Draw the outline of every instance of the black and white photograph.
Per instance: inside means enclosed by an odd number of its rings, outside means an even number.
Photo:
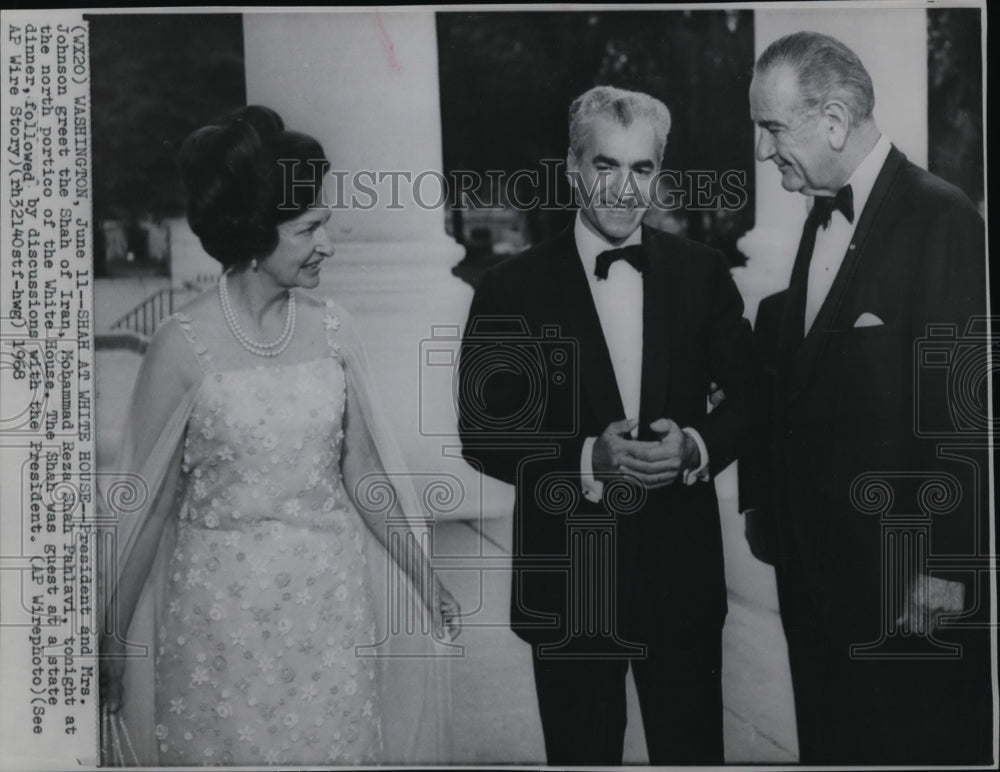
[[[359,766],[998,768],[994,373],[999,352],[991,313],[986,225],[986,2],[874,2],[558,5],[4,11],[0,359],[0,769],[131,767],[321,768]]]

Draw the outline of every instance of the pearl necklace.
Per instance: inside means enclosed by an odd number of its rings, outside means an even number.
[[[240,327],[230,301],[227,285],[228,271],[221,276],[218,284],[221,307],[228,326],[236,339],[246,350],[255,355],[263,357],[275,357],[282,353],[288,346],[294,334],[296,319],[296,306],[295,295],[289,290],[285,325],[282,333],[275,341],[268,343],[261,343],[250,338]]]

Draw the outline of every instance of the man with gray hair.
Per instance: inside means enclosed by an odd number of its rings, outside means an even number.
[[[459,424],[465,458],[484,473],[514,485],[511,626],[531,646],[537,695],[548,763],[562,765],[616,765],[622,763],[626,722],[625,678],[633,668],[651,764],[722,764],[721,631],[727,605],[718,504],[711,478],[733,460],[745,423],[743,407],[751,369],[751,339],[741,300],[722,254],[698,244],[642,225],[671,124],[667,107],[649,95],[600,85],[577,98],[570,107],[570,147],[566,165],[580,205],[574,226],[488,272],[474,294],[459,364]],[[725,390],[726,401],[709,413],[705,391],[713,380]]]
[[[875,124],[873,82],[859,58],[838,40],[818,33],[800,32],[774,41],[758,59],[749,92],[751,115],[758,128],[757,159],[777,164],[783,188],[812,198],[787,290],[760,302],[755,336],[765,367],[758,382],[767,384],[759,412],[767,416],[740,459],[741,509],[773,525],[771,545],[793,682],[801,762],[809,764],[944,764],[989,762],[992,729],[988,634],[988,586],[975,560],[988,551],[986,524],[976,514],[989,511],[985,484],[986,410],[979,425],[956,426],[946,386],[926,379],[915,356],[924,341],[948,329],[957,347],[972,318],[986,312],[984,224],[975,207],[960,190],[907,161]],[[955,481],[955,502],[929,501],[927,486],[942,491]],[[982,359],[981,384],[985,392],[985,346],[966,349]],[[940,435],[959,439],[949,450],[938,446]],[[935,426],[938,438],[923,436]]]

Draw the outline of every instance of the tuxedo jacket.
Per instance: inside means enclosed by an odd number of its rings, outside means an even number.
[[[516,633],[530,642],[562,641],[583,607],[597,607],[616,635],[643,642],[663,632],[693,625],[721,625],[727,608],[718,506],[713,484],[705,482],[646,491],[620,482],[605,485],[603,500],[594,504],[582,496],[580,466],[583,443],[625,416],[605,338],[571,228],[486,273],[472,303],[459,361],[459,425],[465,458],[483,473],[517,486],[513,520],[511,624]],[[644,227],[641,241],[650,265],[643,278],[643,332],[639,439],[654,440],[649,424],[662,416],[697,430],[705,442],[713,475],[734,460],[744,427],[747,384],[752,372],[751,330],[743,315],[743,304],[721,253],[676,236]],[[724,387],[726,400],[710,413],[706,408],[710,382]],[[600,554],[584,559],[580,555],[591,548]]]
[[[787,290],[762,301],[758,314],[756,342],[762,366],[756,375],[755,426],[740,459],[741,509],[760,507],[773,513],[781,558],[796,560],[806,577],[821,627],[858,643],[879,638],[885,515],[925,517],[930,529],[930,556],[975,554],[989,469],[970,462],[949,460],[938,451],[942,443],[985,444],[985,327],[969,320],[986,312],[984,223],[972,204],[960,190],[909,162],[893,147],[862,212],[846,256],[809,332],[802,335],[808,264],[798,259]],[[978,597],[973,573],[956,564],[931,575],[967,581],[967,600]],[[923,483],[950,475],[937,490],[943,498],[934,503]],[[859,317],[873,314],[882,324],[856,327]]]

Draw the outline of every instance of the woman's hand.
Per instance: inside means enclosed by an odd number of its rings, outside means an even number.
[[[124,651],[124,646],[114,638],[103,638],[100,647],[100,688],[102,705],[106,707],[110,713],[116,713],[121,709],[123,698],[123,682],[125,666]]]
[[[434,582],[434,600],[432,609],[434,620],[434,633],[436,638],[441,639],[455,640],[461,632],[461,623],[460,619],[461,609],[459,604],[452,595],[444,586],[436,576]]]

